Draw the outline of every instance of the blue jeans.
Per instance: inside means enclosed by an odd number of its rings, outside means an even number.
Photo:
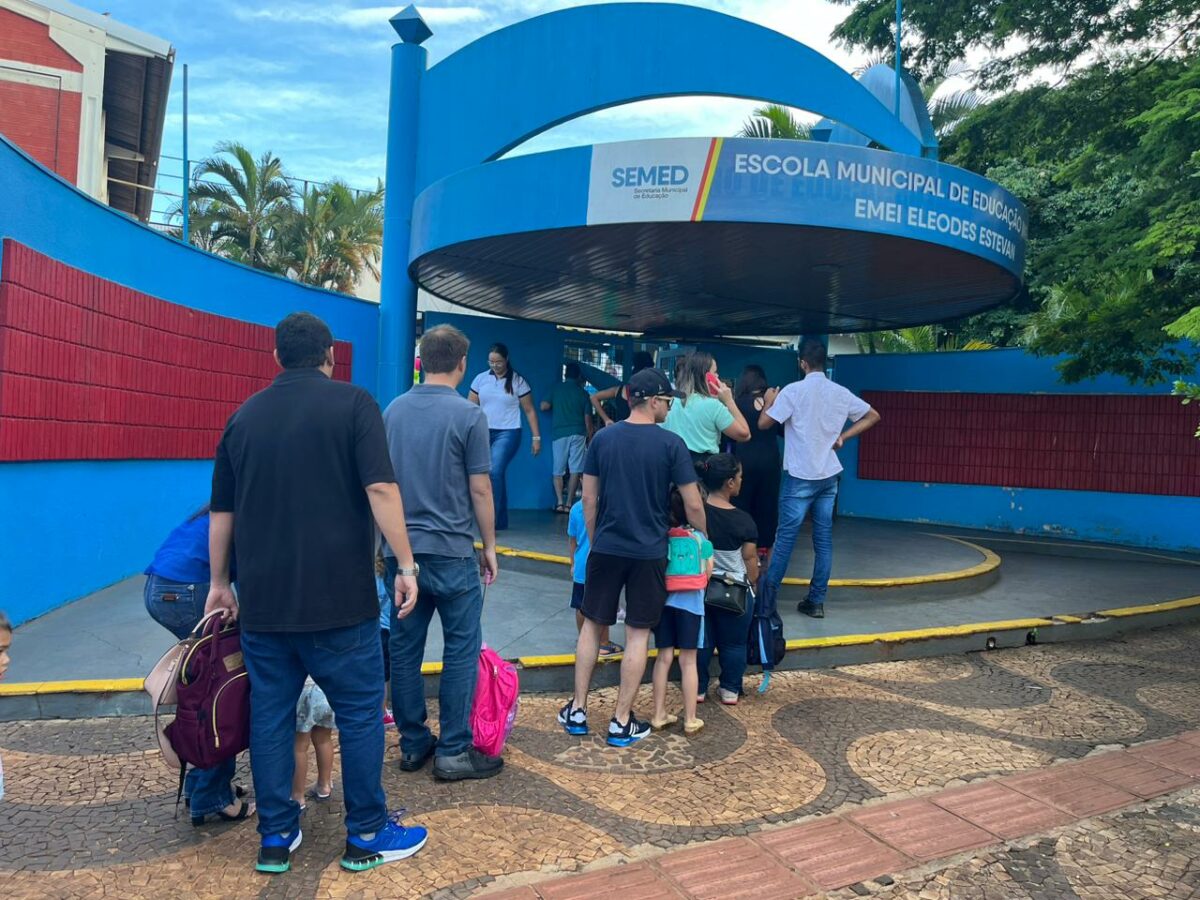
[[[812,511],[812,536],[815,562],[807,599],[814,605],[823,605],[826,596],[832,565],[832,529],[834,505],[838,487],[838,476],[817,480],[798,479],[784,472],[779,507],[779,525],[770,565],[767,574],[767,580],[777,590],[783,581],[800,528],[810,507]]]
[[[377,616],[352,626],[309,632],[241,631],[241,644],[251,686],[251,765],[258,808],[259,834],[291,834],[299,825],[300,806],[292,798],[297,703],[307,675],[311,676],[327,697],[334,713],[339,736],[346,829],[352,835],[379,831],[387,821],[387,800],[381,783],[384,748],[384,729],[381,712],[384,696],[383,664]]]
[[[180,640],[188,637],[202,617],[209,589],[209,583],[186,584],[172,581],[156,575],[148,575],[144,589],[145,606],[150,616]],[[232,805],[234,801],[232,782],[236,769],[236,758],[232,758],[210,769],[189,768],[185,778],[184,795],[189,801],[191,814],[195,816],[209,815]]]
[[[393,603],[390,640],[392,705],[402,753],[420,755],[426,752],[434,739],[426,723],[428,716],[421,669],[429,626],[435,609],[442,625],[444,649],[439,687],[439,735],[436,753],[440,756],[454,756],[467,751],[473,744],[469,718],[475,690],[482,639],[481,618],[483,600],[478,563],[474,557],[457,558],[419,554],[415,557],[421,569],[418,579],[419,597],[415,608],[404,618],[399,620]],[[393,602],[397,560],[387,556],[384,583]]]
[[[714,648],[719,652],[720,671],[719,687],[740,694],[747,663],[749,633],[753,617],[753,597],[748,597],[747,610],[739,616],[727,611],[705,607],[705,646],[700,649],[697,656],[697,665],[700,694],[707,693],[710,681],[709,670]]]
[[[489,429],[489,436],[491,455],[490,479],[492,484],[495,514],[495,529],[500,530],[508,528],[508,507],[506,481],[507,468],[518,451],[521,437],[521,428],[515,429]]]

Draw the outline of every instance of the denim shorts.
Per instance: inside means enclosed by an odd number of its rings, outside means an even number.
[[[552,445],[553,455],[553,467],[552,474],[559,476],[566,474],[582,474],[587,451],[586,438],[582,435],[573,435],[554,440]]]

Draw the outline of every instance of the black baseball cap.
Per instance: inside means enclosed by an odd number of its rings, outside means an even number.
[[[660,371],[654,368],[647,368],[636,372],[627,383],[629,400],[644,399],[655,396],[669,396],[683,398],[683,393],[673,389],[667,377]]]

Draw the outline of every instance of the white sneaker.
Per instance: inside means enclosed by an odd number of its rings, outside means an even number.
[[[738,693],[721,688],[719,688],[719,699],[722,704],[730,706],[737,705],[739,701],[739,697]]]

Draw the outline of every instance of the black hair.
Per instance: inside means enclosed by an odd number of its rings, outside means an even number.
[[[696,464],[697,472],[705,488],[710,492],[719,489],[730,479],[734,478],[741,467],[739,460],[731,454],[719,452]]]
[[[672,488],[669,505],[670,509],[670,527],[685,527],[687,523],[686,511],[682,496],[677,488]]]
[[[696,351],[685,356],[678,370],[677,387],[685,396],[685,403],[694,393],[705,397],[710,394],[706,379],[714,362],[714,357],[709,353],[702,351]]]
[[[564,371],[564,380],[579,380],[581,376],[581,369],[579,363],[574,361],[570,361],[565,364]]]
[[[433,375],[452,373],[468,352],[470,343],[466,336],[454,326],[444,324],[434,327],[423,334],[420,341],[419,350],[423,372]]]
[[[316,368],[326,364],[327,352],[334,342],[332,334],[327,324],[316,316],[306,312],[291,313],[276,325],[276,349],[281,367],[287,369]]]
[[[513,394],[513,381],[516,373],[509,360],[509,349],[505,344],[498,342],[492,345],[489,349],[489,355],[495,353],[503,358],[508,364],[505,379],[505,389],[508,394]]]
[[[653,368],[655,364],[653,355],[646,351],[636,351],[633,357],[632,371],[632,375],[644,369]]]
[[[810,371],[824,372],[827,366],[827,349],[821,341],[815,338],[806,338],[799,350],[799,358],[808,364]]]
[[[767,389],[768,385],[764,369],[756,364],[747,364],[738,380],[734,393],[738,399],[762,393]]]
[[[211,509],[211,503],[206,503],[190,515],[187,521],[190,522],[194,521],[210,513]]]

